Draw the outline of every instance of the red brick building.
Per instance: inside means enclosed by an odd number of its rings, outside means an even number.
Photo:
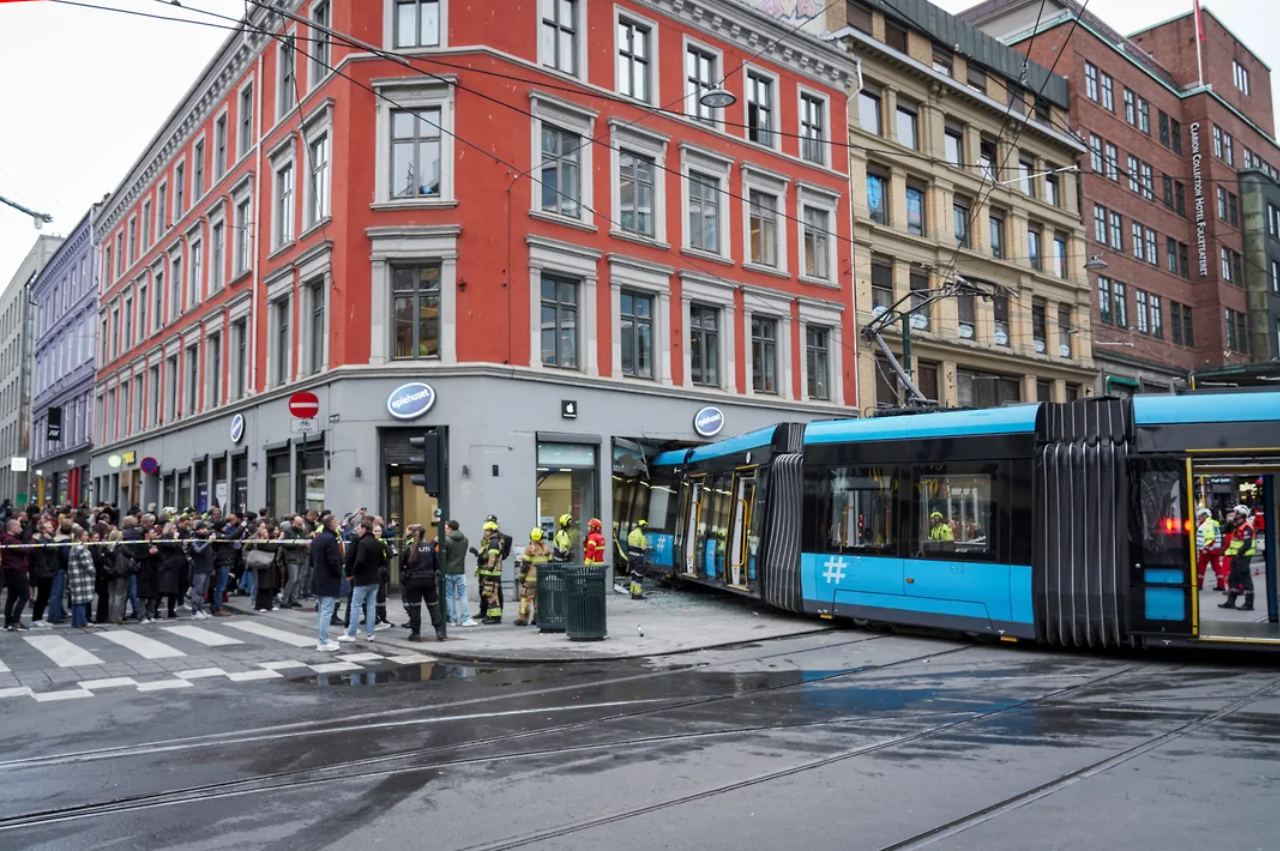
[[[1270,69],[1207,9],[1203,11],[1204,40],[1199,43],[1204,76],[1197,61],[1197,25],[1191,11],[1124,38],[1074,0],[1046,2],[1038,32],[1032,31],[1040,3],[990,0],[959,15],[1043,64],[1052,65],[1071,80],[1070,127],[1091,149],[1082,165],[1082,209],[1092,252],[1108,265],[1095,273],[1094,342],[1101,392],[1162,392],[1184,384],[1191,373],[1273,358],[1280,350],[1280,285],[1269,257],[1280,256],[1280,242],[1251,253],[1246,248],[1245,230],[1266,228],[1267,202],[1246,199],[1238,172],[1255,168],[1261,185],[1274,188],[1280,152],[1273,135]]]
[[[635,448],[797,419],[833,416],[856,404],[845,106],[857,65],[846,53],[731,0],[510,0],[482,5],[443,0],[305,0],[273,12],[253,2],[246,32],[229,38],[117,189],[101,215],[103,263],[94,473],[100,497],[127,502],[265,508],[275,515],[325,502],[337,509],[375,506],[402,519],[430,522],[432,505],[410,483],[409,435],[448,428],[451,512],[473,526],[489,511],[524,529],[565,511],[609,520],[612,459]],[[316,421],[292,427],[286,399],[303,388],[321,399]],[[737,103],[713,110],[696,96],[722,83]]]

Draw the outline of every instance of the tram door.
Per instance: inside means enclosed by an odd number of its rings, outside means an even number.
[[[703,531],[701,527],[701,502],[704,484],[700,479],[690,482],[686,495],[683,520],[682,561],[682,574],[692,577],[697,577],[697,554]]]
[[[748,590],[748,573],[747,566],[750,555],[750,543],[749,538],[752,526],[752,513],[755,502],[756,479],[754,471],[741,473],[736,477],[734,490],[733,511],[729,539],[729,567],[726,584],[742,590]]]
[[[1194,553],[1192,499],[1188,474],[1189,464],[1184,458],[1170,457],[1141,457],[1130,461],[1129,525],[1130,533],[1129,600],[1131,629],[1135,632],[1151,634],[1195,635],[1199,622]]]

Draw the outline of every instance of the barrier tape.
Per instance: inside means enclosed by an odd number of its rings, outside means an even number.
[[[309,547],[313,541],[284,540],[254,541],[220,538],[189,538],[180,540],[168,539],[140,540],[105,542],[101,541],[79,542],[75,541],[17,544],[0,544],[0,550],[29,550],[77,546],[96,547],[170,545],[185,545],[201,540],[211,543],[238,545],[244,547],[256,548],[261,546],[292,547]]]

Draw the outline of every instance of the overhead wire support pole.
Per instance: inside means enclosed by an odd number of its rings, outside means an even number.
[[[53,218],[51,215],[37,212],[0,195],[0,202],[31,217],[37,230],[41,229],[44,224],[53,222]]]

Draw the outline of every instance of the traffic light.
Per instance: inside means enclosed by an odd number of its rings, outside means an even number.
[[[439,496],[441,489],[440,460],[440,435],[435,432],[429,432],[422,436],[408,438],[410,445],[415,449],[420,450],[423,454],[410,456],[409,461],[411,465],[423,467],[423,474],[410,476],[411,483],[421,487],[428,495]]]

